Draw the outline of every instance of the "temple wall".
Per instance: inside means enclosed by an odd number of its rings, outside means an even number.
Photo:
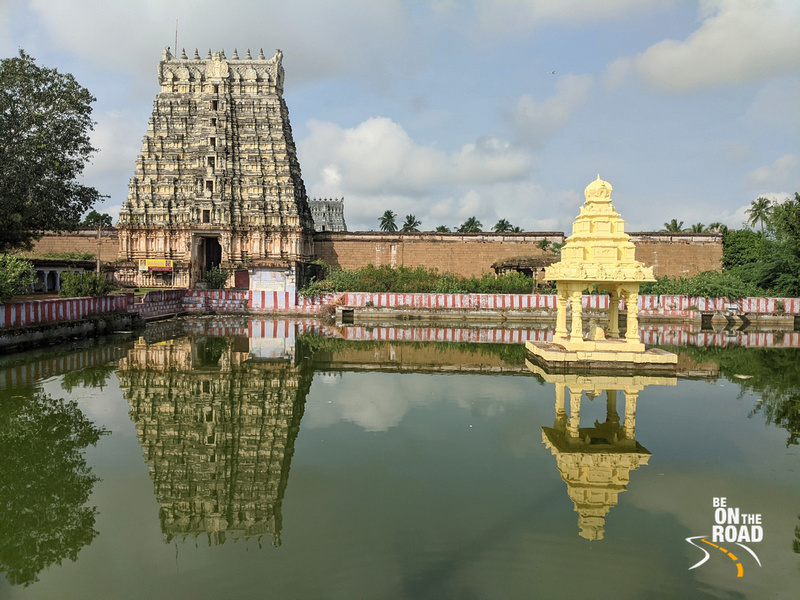
[[[314,235],[314,252],[316,257],[333,267],[351,269],[365,266],[369,264],[415,267],[421,265],[466,276],[473,276],[492,272],[491,265],[498,260],[521,256],[539,257],[547,254],[536,245],[543,239],[562,243],[564,234],[556,232],[511,234],[384,233],[380,232],[337,233],[325,232]],[[721,270],[722,242],[721,236],[714,234],[632,233],[631,237],[636,246],[636,259],[654,267],[655,276],[690,276],[706,270]]]
[[[314,234],[314,256],[334,267],[352,269],[372,264],[381,265],[437,267],[441,271],[470,276],[492,271],[491,266],[495,261],[518,256],[542,256],[546,254],[537,245],[543,238],[557,243],[563,241],[563,234],[556,232],[509,234],[484,233],[480,234],[349,232],[321,232]],[[723,249],[721,236],[713,234],[669,233],[653,233],[643,232],[629,234],[636,245],[636,259],[654,267],[655,276],[690,276],[706,270],[720,270]],[[71,233],[46,235],[35,244],[34,253],[80,251],[97,252],[96,232],[86,230]],[[119,251],[118,231],[111,229],[103,231],[101,257],[104,262],[115,262]],[[176,273],[175,286],[188,286],[188,280]],[[148,286],[159,286],[155,279]]]
[[[76,252],[92,252],[96,257],[98,249],[97,230],[88,229],[62,233],[49,233],[34,243],[32,251],[33,255],[41,255],[51,253]],[[117,229],[104,229],[101,236],[100,253],[101,262],[116,262],[119,252],[119,241]]]
[[[479,234],[437,233],[384,233],[378,232],[336,233],[327,232],[314,234],[314,255],[330,266],[347,269],[359,268],[368,264],[414,267],[419,266],[436,267],[442,272],[451,272],[466,276],[478,276],[484,273],[493,273],[491,265],[498,260],[522,256],[540,257],[547,253],[536,245],[542,240],[563,242],[563,234],[556,232],[512,234],[483,233]]]

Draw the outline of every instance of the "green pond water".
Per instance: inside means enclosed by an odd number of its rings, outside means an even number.
[[[141,338],[123,337],[3,358],[0,370],[0,598],[187,598],[497,599],[532,598],[800,598],[800,477],[800,351],[795,348],[745,348],[727,335],[727,347],[669,347],[680,355],[679,377],[588,376],[576,378],[535,374],[525,363],[522,345],[340,339],[347,333],[309,321],[193,320],[152,326]],[[714,526],[722,527],[722,541],[713,542]],[[358,336],[377,336],[367,327]]]

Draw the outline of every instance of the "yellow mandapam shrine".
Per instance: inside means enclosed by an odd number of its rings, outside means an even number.
[[[641,281],[655,281],[653,270],[635,259],[635,247],[624,230],[624,221],[611,203],[612,186],[598,177],[585,188],[585,201],[561,252],[561,260],[545,269],[545,279],[557,282],[557,324],[552,342],[528,342],[526,346],[531,356],[547,366],[615,368],[640,367],[650,370],[670,370],[677,362],[677,355],[656,349],[646,349],[639,339],[638,316],[638,298]],[[610,293],[608,324],[606,331],[594,324],[590,326],[588,334],[584,337],[582,294],[595,289]],[[627,315],[627,328],[624,337],[620,337],[619,302],[624,299]],[[568,303],[572,312],[571,327],[567,328],[567,315]]]

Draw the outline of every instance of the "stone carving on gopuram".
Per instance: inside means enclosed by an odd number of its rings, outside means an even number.
[[[222,50],[201,58],[196,49],[193,57],[175,57],[167,47],[157,68],[160,87],[120,217],[118,280],[135,285],[192,287],[201,280],[205,272],[214,266],[249,269],[251,280],[266,271],[270,278],[291,287],[301,282],[303,264],[311,260],[313,249],[313,224],[291,130],[287,107],[283,97],[284,71],[280,49],[268,60],[264,55],[239,57],[236,50],[229,59]]]

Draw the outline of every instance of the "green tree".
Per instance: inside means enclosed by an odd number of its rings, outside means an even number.
[[[748,225],[753,226],[757,223],[761,223],[761,231],[764,231],[765,224],[769,219],[773,210],[773,205],[771,201],[764,197],[760,197],[751,202],[750,208],[745,211],[748,216]]]
[[[98,532],[94,529],[97,508],[85,506],[97,478],[86,463],[83,452],[86,447],[96,444],[105,431],[93,425],[75,403],[53,398],[41,392],[21,395],[18,390],[14,395],[6,394],[0,402],[0,484],[0,504],[3,508],[3,517],[0,521],[0,568],[12,585],[29,585],[37,581],[39,573],[52,564],[60,564],[65,557],[75,562],[80,549],[91,543]]]
[[[13,296],[22,294],[29,293],[33,284],[36,280],[36,274],[32,263],[29,261],[16,256],[4,254],[0,256],[0,303],[8,302]]]
[[[387,232],[392,232],[397,231],[397,226],[395,220],[397,214],[390,210],[386,210],[380,218],[380,230]]]
[[[714,222],[709,225],[707,229],[708,232],[717,233],[724,235],[728,230],[727,226],[719,222]]]
[[[471,216],[463,223],[459,226],[458,231],[460,233],[478,233],[482,232],[482,223],[475,216]]]
[[[536,244],[538,248],[544,251],[546,251],[550,249],[551,248],[550,241],[546,239],[542,239]]]
[[[660,231],[669,232],[680,232],[684,231],[683,228],[684,222],[682,221],[679,222],[675,219],[673,219],[669,222],[664,222],[664,228]]]
[[[406,232],[418,232],[421,222],[412,214],[408,214],[410,215],[406,215],[405,220],[402,226],[401,231]]]
[[[114,284],[100,274],[86,271],[82,272],[64,272],[61,276],[61,285],[59,291],[59,296],[73,298],[95,296],[104,296],[114,289]]]
[[[95,149],[91,145],[89,136],[94,124],[91,118],[91,104],[96,99],[70,75],[37,65],[32,57],[20,50],[18,57],[3,59],[0,65],[0,252],[21,248],[30,248],[43,231],[68,229],[78,225],[82,214],[101,197],[94,188],[80,184],[79,178]]]
[[[209,289],[223,289],[227,283],[230,276],[231,271],[227,269],[221,269],[216,266],[214,266],[205,272],[203,279]]]
[[[513,226],[509,231],[515,233],[520,233],[524,231],[521,227],[517,226]]]
[[[84,218],[80,226],[87,228],[112,227],[113,223],[112,217],[106,213],[99,213],[92,209]]]
[[[706,227],[702,222],[698,222],[698,223],[691,225],[689,229],[692,233],[702,233],[706,231],[707,231]]]
[[[514,228],[508,220],[504,219],[500,219],[493,227],[493,231],[500,233],[507,232],[512,232]]]
[[[451,231],[450,228],[444,225],[441,225],[437,226],[435,231],[438,232],[449,232]]]

